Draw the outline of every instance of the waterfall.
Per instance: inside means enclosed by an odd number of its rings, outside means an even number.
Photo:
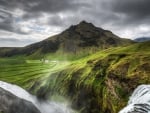
[[[45,101],[43,102],[42,100],[42,102],[37,99],[36,96],[29,94],[27,91],[16,85],[11,84],[1,81],[0,82],[0,87],[13,94],[18,97],[33,103],[39,110],[42,113],[74,113],[74,111],[70,108],[68,106],[67,102],[64,103],[60,103],[52,101]]]
[[[135,89],[128,102],[128,105],[118,113],[150,113],[150,85],[141,85],[139,86]]]

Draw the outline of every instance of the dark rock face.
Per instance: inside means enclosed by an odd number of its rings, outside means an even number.
[[[19,98],[12,94],[1,88],[0,89],[0,112],[5,113],[40,113],[40,112],[32,103],[25,100]]]

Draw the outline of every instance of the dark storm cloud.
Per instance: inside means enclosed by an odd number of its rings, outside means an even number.
[[[111,2],[109,6],[107,7],[109,8],[113,11],[112,12],[116,13],[121,16],[121,15],[123,16],[122,20],[123,19],[124,24],[146,24],[148,23],[149,25],[150,19],[150,0],[111,0]]]
[[[13,17],[10,13],[0,10],[0,15],[1,13],[0,18],[1,20],[0,25],[0,29],[10,31],[12,31],[10,32],[14,31],[13,26]]]
[[[11,32],[14,32],[20,34],[27,34],[27,33],[21,30],[19,26],[16,26],[15,22],[14,24],[14,20],[15,16],[14,18],[13,14],[11,14],[11,13],[4,10],[1,10],[0,8],[0,29],[3,30]]]
[[[59,18],[61,17],[56,18],[56,14],[62,12],[69,11],[75,14],[78,10],[79,11],[83,13],[83,17],[79,16],[77,20],[85,19],[89,20],[96,21],[96,23],[104,23],[104,21],[110,22],[115,24],[117,23],[123,25],[131,22],[135,23],[138,22],[142,23],[149,22],[150,15],[149,10],[150,12],[150,0],[100,0],[102,1],[96,0],[88,0],[84,1],[80,0],[0,0],[0,5],[4,8],[12,11],[16,9],[20,9],[24,11],[24,14],[22,18],[27,19],[37,18],[39,17],[44,13],[54,14],[54,17],[51,17],[49,22],[47,22],[51,25],[60,25],[58,26],[65,25],[61,23],[65,20]],[[83,7],[89,8],[91,10],[83,10]],[[85,16],[88,12],[88,16],[86,18]],[[5,22],[2,24],[9,23],[11,22],[9,22]],[[98,9],[94,8],[98,6]],[[69,20],[71,18],[68,18],[68,22]],[[6,19],[5,21],[10,21]],[[6,28],[7,26],[7,24],[6,24]]]
[[[53,26],[63,26],[65,23],[61,18],[59,15],[55,15],[51,17],[49,17],[48,25],[49,24]]]
[[[14,9],[19,8],[23,10],[31,13],[32,12],[39,12],[37,13],[44,12],[54,13],[61,12],[67,10],[76,10],[80,7],[85,7],[83,6],[87,7],[87,4],[83,3],[81,3],[79,2],[78,4],[77,0],[1,0],[0,3],[3,6],[8,8],[9,9]]]
[[[27,0],[25,0],[26,7],[24,8],[26,11],[37,12],[42,12],[40,11],[45,12],[49,12],[54,13],[63,11],[68,10],[76,10],[80,7],[86,6],[87,5],[80,3],[82,4],[74,2],[74,0],[39,0],[37,3],[37,0],[32,0],[32,3],[31,3]]]
[[[144,18],[148,16],[150,16],[150,6],[149,8],[150,4],[150,1],[148,0],[123,0],[125,1],[121,0],[123,1],[119,0],[115,0],[115,2],[113,2],[112,7],[113,5],[112,9],[113,7],[114,11],[121,13],[127,14],[133,16],[140,18]]]
[[[90,4],[85,3],[78,0],[0,0],[0,9],[3,9],[11,12],[15,12],[15,10],[19,10],[18,9],[23,11],[23,15],[21,15],[22,20],[26,20],[35,19],[43,16],[43,12],[44,13],[48,14],[53,15],[50,19],[47,24],[52,25],[58,26],[58,25],[63,27],[65,25],[63,21],[60,17],[56,16],[57,13],[68,11],[73,12],[79,10],[80,10],[81,7],[89,7]],[[24,34],[24,32],[19,29],[17,29],[16,24],[14,21],[15,18],[13,14],[10,13],[9,15],[10,16],[5,18],[4,16],[0,14],[2,22],[0,22],[0,29],[7,30],[12,32],[16,32],[22,34]],[[3,15],[8,15],[5,11],[5,14]],[[57,17],[59,18],[56,18]]]

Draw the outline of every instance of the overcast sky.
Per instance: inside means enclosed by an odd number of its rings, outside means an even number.
[[[110,30],[117,35],[124,38],[128,38],[133,39],[139,37],[150,37],[150,0],[0,0],[0,46],[24,46],[28,44],[42,40],[48,37],[61,32],[70,26],[70,25],[79,23],[80,21],[85,20],[94,24],[95,25],[104,29]]]

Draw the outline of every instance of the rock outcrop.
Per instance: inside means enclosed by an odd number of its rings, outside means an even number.
[[[40,113],[40,112],[31,102],[21,99],[7,91],[1,88],[0,89],[0,113],[2,112],[3,113]]]

